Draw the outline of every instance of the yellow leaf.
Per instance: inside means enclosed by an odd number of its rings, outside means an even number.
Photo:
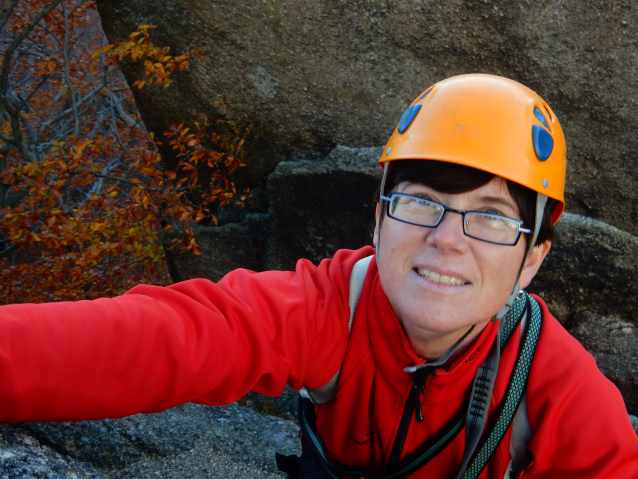
[[[144,86],[145,82],[146,81],[142,81],[137,85],[140,90],[143,86]]]

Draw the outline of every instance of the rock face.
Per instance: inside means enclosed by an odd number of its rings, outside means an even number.
[[[159,137],[171,125],[189,117],[188,110],[204,111],[213,116],[222,114],[215,101],[221,98],[228,104],[230,117],[263,125],[267,131],[254,153],[255,158],[241,172],[244,181],[254,186],[297,147],[383,146],[408,104],[432,83],[452,75],[475,72],[499,74],[527,84],[547,100],[562,123],[568,142],[568,210],[604,221],[638,235],[638,172],[637,101],[638,77],[637,73],[638,9],[624,0],[567,0],[556,3],[491,0],[436,1],[382,0],[347,2],[332,0],[277,0],[238,2],[231,0],[97,0],[105,31],[111,41],[124,39],[141,24],[157,25],[152,35],[157,44],[169,45],[174,52],[183,52],[188,45],[196,45],[205,55],[179,76],[174,87],[133,89],[145,123]],[[139,66],[126,69],[129,81],[139,77]],[[168,150],[164,152],[166,160],[175,161]]]
[[[622,318],[635,324],[638,313],[638,298],[635,293],[635,286],[638,279],[638,238],[614,227],[599,221],[573,214],[565,213],[557,225],[556,231],[557,238],[544,264],[532,284],[532,289],[546,299],[553,312],[568,326],[576,325],[580,313],[590,311],[605,315]]]
[[[159,413],[98,421],[31,423],[19,425],[35,437],[27,436],[24,432],[0,429],[0,437],[7,441],[0,445],[0,463],[3,478],[33,477],[62,478],[73,477],[72,472],[78,473],[76,477],[110,477],[123,478],[160,477],[164,478],[205,477],[238,477],[271,478],[280,477],[276,472],[274,457],[276,451],[286,454],[299,453],[298,427],[292,422],[275,417],[258,414],[251,409],[234,404],[218,408],[189,404]],[[38,474],[31,473],[30,466],[39,462],[43,464]],[[39,444],[34,437],[51,446],[63,456]],[[99,473],[77,460],[89,462],[100,469]],[[15,469],[23,474],[4,475]],[[53,471],[49,477],[41,471],[48,472],[47,466]]]
[[[629,411],[638,412],[638,300],[635,293],[635,285],[638,280],[638,238],[632,235],[599,221],[572,214],[565,214],[557,225],[557,239],[540,271],[529,289],[537,293],[546,300],[550,309],[567,328],[594,356],[600,369],[620,388]]]
[[[324,258],[332,256],[337,249],[346,248],[355,249],[371,243],[374,226],[375,203],[372,196],[381,183],[382,171],[377,162],[383,148],[366,148],[352,149],[338,145],[327,157],[315,159],[293,154],[291,161],[282,162],[268,178],[268,195],[272,225],[272,234],[265,263],[266,269],[293,269],[298,258],[305,258],[317,263]]]
[[[169,271],[173,280],[177,282],[198,277],[218,281],[229,271],[239,268],[244,268],[259,271],[264,270],[263,261],[269,230],[269,217],[263,214],[253,213],[243,217],[240,223],[230,223],[216,227],[212,226],[204,226],[194,228],[199,246],[202,252],[202,256],[196,256],[190,251],[181,253],[179,245],[175,246],[173,241],[179,237],[179,233],[164,236],[164,243],[166,248]]]
[[[59,454],[48,447],[42,445],[35,439],[22,430],[10,430],[0,427],[0,476],[4,479],[39,478],[53,479],[80,478],[108,479],[108,476],[97,471],[90,465]]]

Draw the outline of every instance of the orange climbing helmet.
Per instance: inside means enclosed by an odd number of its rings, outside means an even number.
[[[422,93],[403,114],[380,159],[381,164],[392,160],[427,159],[457,163],[485,171],[515,182],[559,202],[552,212],[552,222],[556,224],[564,209],[564,189],[566,165],[566,144],[562,129],[556,117],[545,101],[532,90],[512,80],[492,75],[470,74],[453,77],[439,82]]]

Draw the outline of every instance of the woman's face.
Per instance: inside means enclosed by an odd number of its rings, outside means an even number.
[[[505,246],[481,241],[464,235],[461,214],[447,212],[436,229],[407,224],[385,216],[382,222],[378,266],[381,284],[394,311],[411,341],[445,338],[456,340],[471,326],[486,323],[503,307],[514,287],[526,250],[525,238],[521,237],[515,246]],[[521,220],[519,211],[502,178],[497,177],[476,190],[459,194],[440,193],[422,184],[406,182],[399,183],[394,191],[427,198],[452,208],[464,211],[489,211]],[[527,262],[519,281],[522,289],[530,283],[549,248],[536,247]],[[378,213],[374,240],[376,246],[380,217]]]

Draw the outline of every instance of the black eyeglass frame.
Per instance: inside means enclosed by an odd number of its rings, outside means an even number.
[[[380,198],[387,202],[387,215],[393,219],[408,224],[429,228],[437,228],[445,216],[448,211],[462,215],[463,222],[463,231],[466,236],[485,242],[505,246],[515,246],[518,242],[522,233],[532,233],[532,230],[522,227],[524,221],[502,215],[477,211],[466,211],[454,209],[441,204],[426,198],[416,196],[397,192],[391,192],[389,197],[381,195]],[[480,238],[469,234],[466,230],[466,222],[465,215],[469,213],[472,214],[488,214],[493,217],[506,219],[515,223],[518,225],[518,233],[516,238],[513,243],[501,243]],[[411,198],[421,201],[427,201],[444,209],[438,221],[433,225],[425,225],[404,220],[393,216],[390,211],[390,204],[394,196],[399,196]]]

